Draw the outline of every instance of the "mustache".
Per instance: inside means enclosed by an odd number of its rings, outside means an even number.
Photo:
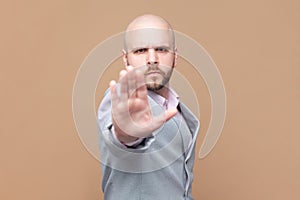
[[[163,72],[160,68],[160,65],[149,65],[151,66],[147,66],[145,71],[145,75],[147,75],[153,73],[158,73],[162,75],[165,75],[164,70]]]

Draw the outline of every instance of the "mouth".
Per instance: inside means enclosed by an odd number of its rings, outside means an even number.
[[[150,71],[145,74],[146,76],[149,75],[161,75],[163,74],[159,71]]]

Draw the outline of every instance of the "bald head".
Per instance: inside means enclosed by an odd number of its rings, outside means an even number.
[[[125,33],[124,42],[124,48],[127,53],[139,47],[142,47],[146,45],[151,46],[169,46],[171,50],[175,50],[175,39],[173,30],[170,24],[164,19],[158,16],[150,14],[146,14],[137,17],[128,25]]]
[[[126,30],[126,31],[137,30],[135,29],[151,28],[168,29],[172,29],[169,23],[164,19],[158,16],[150,14],[144,14],[146,15],[142,15],[134,19],[128,26]]]

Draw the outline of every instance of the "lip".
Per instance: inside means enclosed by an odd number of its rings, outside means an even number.
[[[161,75],[161,72],[159,71],[149,71],[151,72],[147,72],[146,75]]]

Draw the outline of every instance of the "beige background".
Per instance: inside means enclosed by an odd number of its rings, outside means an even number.
[[[185,33],[204,46],[218,66],[224,80],[228,99],[227,118],[223,133],[212,153],[203,160],[196,160],[193,193],[196,200],[250,200],[259,199],[284,200],[300,200],[300,136],[299,131],[300,103],[300,28],[299,24],[300,12],[300,4],[297,0],[207,1],[167,1],[149,0],[129,1],[64,0],[42,1],[35,0],[21,1],[2,1],[0,14],[1,34],[0,56],[1,54],[0,91],[1,110],[0,115],[0,199],[11,200],[23,199],[34,200],[67,200],[96,200],[103,199],[101,188],[101,174],[99,164],[86,150],[80,141],[75,128],[72,116],[72,89],[77,70],[89,52],[99,43],[112,35],[123,31],[129,21],[139,14],[154,13],[166,18],[177,30]],[[201,104],[201,116],[202,126],[197,146],[197,153],[209,122],[210,112],[209,98],[201,77],[192,77],[192,71],[184,71],[185,61],[181,60],[177,70],[191,79],[199,93],[197,95]],[[98,104],[107,85],[108,75],[99,84],[95,99]],[[115,70],[106,73],[114,77]],[[121,67],[117,60],[113,65]]]

